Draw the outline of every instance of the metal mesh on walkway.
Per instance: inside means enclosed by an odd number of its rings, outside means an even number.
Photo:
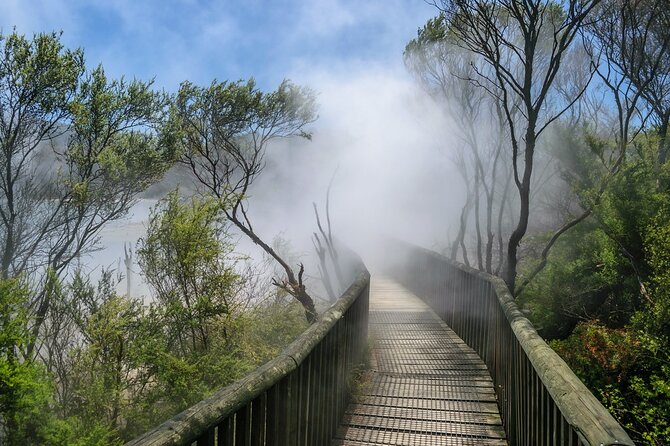
[[[354,404],[350,405],[332,446],[406,445],[411,446],[458,445],[507,445],[504,434],[492,382],[485,365],[473,350],[469,347],[417,297],[394,281],[374,277],[371,284],[370,333],[374,340],[368,382]]]

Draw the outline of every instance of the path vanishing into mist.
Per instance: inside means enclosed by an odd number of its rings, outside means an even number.
[[[332,446],[403,445],[507,445],[492,380],[482,359],[468,346],[418,297],[394,280],[384,276],[372,276],[370,284],[370,335],[373,342],[369,371],[362,392],[348,408]]]
[[[362,260],[352,252],[353,281],[346,291],[302,334],[277,357],[239,380],[125,445],[130,446],[196,445],[201,446],[446,446],[467,445],[634,446],[626,431],[539,335],[520,310],[502,280],[420,247],[388,239],[377,253],[373,277]]]

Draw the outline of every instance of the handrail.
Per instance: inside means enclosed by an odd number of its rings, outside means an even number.
[[[486,363],[494,383],[503,422],[510,445],[634,445],[625,431],[564,362],[537,333],[528,319],[524,317],[501,279],[453,261],[434,252],[393,240],[388,250],[394,252],[393,257],[403,260],[387,267],[389,273],[428,303],[441,318],[471,347],[479,354]]]
[[[196,442],[198,446],[211,445],[309,445],[329,443],[345,410],[349,395],[349,381],[353,370],[361,361],[367,342],[369,295],[369,273],[363,266],[363,270],[340,298],[311,326],[278,356],[243,378],[193,406],[139,437],[124,446],[153,446],[186,445]]]

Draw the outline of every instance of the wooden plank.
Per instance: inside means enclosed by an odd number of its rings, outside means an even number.
[[[368,429],[353,427],[341,427],[334,444],[339,446],[348,445],[352,445],[351,441],[377,445],[394,446],[418,446],[416,445],[429,446],[435,445],[446,446],[506,446],[507,442],[503,439],[497,439],[477,437],[471,437],[444,435],[434,435],[422,433]]]
[[[384,386],[377,386],[364,392],[363,395],[368,396],[383,396],[403,398],[428,399],[446,401],[476,401],[497,403],[496,396],[492,389],[488,392],[468,392],[463,390],[449,389],[445,389],[438,387],[434,389],[427,387]]]
[[[376,374],[372,380],[376,383],[397,382],[425,386],[437,386],[445,388],[451,387],[460,388],[482,388],[486,388],[487,391],[493,391],[492,385],[492,381],[488,379],[477,380],[470,377],[463,379],[459,377],[434,377],[430,376],[426,377],[402,377],[390,376],[382,374]]]
[[[402,407],[384,406],[377,406],[359,403],[360,404],[352,404],[347,410],[348,414],[368,415],[372,416],[382,414],[386,416],[406,419],[429,420],[459,423],[467,423],[487,425],[500,425],[500,418],[497,413],[469,412],[434,409],[423,409]]]
[[[333,441],[332,446],[403,445],[507,445],[492,381],[485,365],[479,356],[469,347],[433,312],[421,300],[393,281],[372,277],[370,293],[370,332],[375,342],[370,361],[370,377],[366,386],[360,393],[357,401],[349,406]]]
[[[370,396],[360,398],[360,403],[381,406],[386,406],[416,409],[432,409],[452,411],[458,411],[482,413],[499,414],[497,404],[471,401],[456,401],[428,399],[406,398]]]
[[[490,440],[486,443],[482,443],[477,439],[460,438],[448,437],[444,437],[444,440],[438,443],[441,446],[468,446],[505,445],[508,443],[492,440]],[[332,446],[379,446],[381,443],[372,443],[343,439],[337,439],[332,444]],[[416,443],[411,446],[421,445],[421,446],[434,444],[436,443]]]
[[[414,376],[450,376],[454,377],[465,376],[470,376],[482,378],[489,376],[487,369],[469,369],[459,368],[455,366],[451,368],[449,367],[431,367],[428,365],[423,366],[419,365],[404,365],[392,367],[383,364],[373,371],[382,372],[389,372],[397,374],[395,375]]]
[[[351,426],[359,428],[366,428],[397,431],[410,432],[439,436],[449,435],[458,436],[474,436],[482,438],[505,439],[505,434],[501,425],[495,425],[488,424],[484,425],[463,423],[445,422],[442,420],[426,420],[410,418],[403,418],[383,417],[363,415],[346,415],[342,422],[342,426]]]
[[[479,370],[488,370],[485,365],[481,360],[465,360],[447,357],[438,359],[423,359],[419,358],[411,359],[407,359],[394,357],[392,351],[388,357],[378,358],[378,363],[385,366],[394,367],[423,367],[440,368],[449,370],[454,369]]]

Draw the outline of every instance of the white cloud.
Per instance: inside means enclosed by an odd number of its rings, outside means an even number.
[[[314,37],[339,33],[343,28],[354,25],[365,18],[349,4],[342,0],[317,0],[306,2],[298,2],[296,6],[298,10],[295,23],[293,39],[298,40],[310,37]]]
[[[308,236],[315,228],[312,206],[313,201],[323,205],[328,184],[333,173],[338,169],[331,197],[335,234],[356,244],[372,235],[389,234],[429,246],[446,239],[450,223],[455,223],[462,201],[462,188],[459,178],[447,156],[456,143],[455,133],[451,123],[438,106],[401,73],[381,70],[365,70],[361,67],[346,74],[320,71],[304,74],[319,89],[320,119],[314,126],[314,136],[311,142],[294,140],[284,141],[273,148],[269,170],[260,180],[252,202],[252,213],[262,234],[273,234],[283,232],[303,250],[309,250]]]
[[[27,0],[3,0],[0,4],[0,14],[3,33],[9,33],[14,26],[19,33],[29,35],[34,33],[67,30],[71,32],[76,32],[78,28],[73,12],[80,6],[80,1],[52,0],[45,1]]]
[[[70,47],[84,47],[89,65],[103,64],[111,75],[146,78],[156,76],[159,85],[174,89],[182,79],[188,78],[200,83],[206,83],[213,78],[234,79],[255,76],[274,85],[296,67],[318,64],[325,66],[371,60],[386,65],[399,65],[403,45],[434,10],[420,0],[371,0],[363,2],[355,0],[287,0],[268,2],[253,0],[138,0],[3,0],[0,4],[0,25],[6,33],[15,25],[23,32],[64,30],[63,41]],[[345,40],[352,47],[344,50],[340,46]]]
[[[415,88],[402,68],[402,47],[433,12],[422,0],[316,0],[312,1],[288,0],[276,7],[265,2],[176,0],[171,2],[128,0],[111,0],[104,2],[54,0],[49,2],[5,0],[0,5],[3,23],[14,23],[28,32],[63,28],[69,46],[84,46],[89,64],[102,62],[110,74],[145,77],[156,75],[158,84],[173,90],[185,78],[206,85],[214,76],[222,80],[256,74],[271,79],[287,76],[320,92],[320,118],[314,127],[314,141],[284,141],[276,146],[271,157],[273,164],[256,189],[251,211],[259,229],[267,239],[284,230],[300,248],[309,249],[308,235],[315,229],[311,201],[322,203],[331,174],[340,166],[332,196],[334,223],[338,235],[353,237],[373,230],[390,233],[428,245],[445,237],[450,220],[461,203],[458,178],[444,153],[454,141],[451,125],[430,100]],[[352,44],[376,49],[374,55],[355,47],[344,53],[305,54],[305,45],[350,37],[349,33],[360,33]],[[118,22],[115,29],[100,29],[98,35],[83,35],[87,23],[86,8]],[[253,65],[244,65],[254,54],[242,54],[240,48],[250,51],[256,49],[266,55]],[[260,29],[258,19],[268,19],[267,29]]]

